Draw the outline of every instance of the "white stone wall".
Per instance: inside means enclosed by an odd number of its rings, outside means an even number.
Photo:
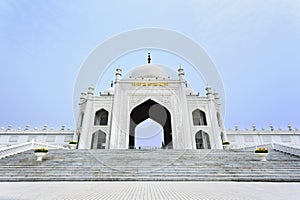
[[[250,130],[228,130],[227,133],[228,140],[229,140],[231,144],[231,148],[241,148],[251,146],[261,145],[265,144],[269,144],[273,142],[277,143],[281,143],[289,146],[293,146],[300,147],[300,131],[298,130],[273,130],[275,131],[265,130],[256,131]]]
[[[8,130],[3,128],[1,129],[0,130],[0,148],[22,143],[29,142],[33,140],[37,142],[43,143],[47,143],[53,145],[58,145],[66,147],[68,145],[69,141],[73,140],[74,136],[74,131],[72,130]]]
[[[90,148],[91,148],[92,134],[99,130],[100,130],[106,133],[106,145],[108,148],[111,129],[112,109],[114,95],[109,95],[103,94],[98,96],[93,94],[95,93],[91,93],[89,96],[81,98],[80,106],[80,110],[77,122],[77,129],[78,131],[76,136],[78,139],[80,133],[80,139],[79,148],[83,149]],[[101,109],[105,109],[108,113],[108,124],[106,125],[94,125],[95,116],[96,112]],[[83,114],[83,121],[82,118],[81,120]],[[81,121],[82,120],[82,124],[80,123]]]
[[[207,96],[201,96],[194,94],[186,94],[186,86],[182,87],[182,83],[178,80],[160,80],[160,82],[165,82],[169,85],[164,87],[154,86],[143,87],[132,86],[133,80],[128,79],[124,80],[120,80],[115,87],[115,93],[112,95],[90,95],[83,99],[80,104],[80,112],[84,114],[84,119],[81,127],[77,125],[80,135],[80,139],[79,148],[90,148],[91,144],[92,134],[99,129],[107,134],[107,140],[106,147],[114,149],[128,149],[129,139],[129,123],[131,111],[137,106],[150,99],[164,106],[171,113],[171,120],[173,144],[173,149],[196,149],[195,134],[200,130],[205,131],[210,137],[211,148],[222,148],[220,135],[224,130],[223,124],[218,125],[217,114],[220,110],[220,105],[217,100],[213,95]],[[109,112],[108,126],[94,126],[95,112],[99,110],[103,108]],[[199,109],[206,113],[207,126],[193,126],[193,120],[192,113],[195,109]],[[147,83],[158,82],[155,80],[148,80]],[[78,120],[78,125],[80,121],[81,114],[80,114]],[[183,112],[186,105],[187,112]]]

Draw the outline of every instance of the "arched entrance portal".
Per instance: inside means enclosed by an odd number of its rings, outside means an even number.
[[[135,148],[135,129],[138,124],[144,121],[149,118],[155,121],[160,124],[163,128],[164,135],[163,138],[163,144],[164,144],[163,148],[173,148],[172,143],[172,134],[171,121],[171,117],[170,113],[165,107],[150,99],[139,105],[132,110],[130,114],[130,119],[129,140],[129,148]]]

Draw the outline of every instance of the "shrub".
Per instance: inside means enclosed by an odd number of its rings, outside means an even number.
[[[230,145],[230,142],[228,141],[224,141],[223,140],[222,145]]]
[[[36,148],[34,151],[34,153],[48,153],[48,149],[46,148]]]
[[[75,141],[70,141],[69,144],[77,144],[79,142]]]
[[[255,153],[268,153],[268,148],[256,148],[255,151]]]

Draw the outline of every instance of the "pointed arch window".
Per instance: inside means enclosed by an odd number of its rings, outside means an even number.
[[[106,147],[106,133],[100,130],[99,130],[94,133],[93,132],[92,138],[91,149],[105,149]]]
[[[193,120],[193,125],[196,126],[206,126],[207,124],[206,116],[205,112],[201,111],[203,110],[197,109],[192,112]]]
[[[95,113],[95,117],[94,124],[95,126],[100,125],[107,125],[108,123],[108,111],[105,110],[105,109],[101,109],[99,110]]]
[[[199,131],[195,134],[196,149],[211,149],[210,141],[208,133],[205,132],[201,130]]]
[[[203,141],[202,132],[200,131],[196,133],[195,137],[196,145],[196,149],[204,149]]]

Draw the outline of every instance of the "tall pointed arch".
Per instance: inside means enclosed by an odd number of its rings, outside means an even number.
[[[129,148],[134,148],[135,146],[135,129],[137,125],[149,118],[155,121],[161,125],[163,129],[164,134],[163,139],[164,147],[167,148],[173,148],[172,139],[172,138],[171,115],[167,108],[166,108],[160,104],[150,99],[148,99],[148,100],[135,107],[131,112],[130,115],[129,146]]]
[[[199,109],[197,109],[192,112],[193,120],[193,125],[196,126],[205,126],[207,125],[207,121],[205,112]]]
[[[205,132],[201,130],[199,131],[195,134],[196,149],[211,149],[210,139],[208,133]]]
[[[91,150],[92,149],[105,149],[106,147],[106,133],[100,130],[97,131],[92,134]]]
[[[98,110],[95,114],[94,123],[95,126],[100,125],[107,125],[108,123],[108,114],[109,114],[107,110],[103,109]]]

